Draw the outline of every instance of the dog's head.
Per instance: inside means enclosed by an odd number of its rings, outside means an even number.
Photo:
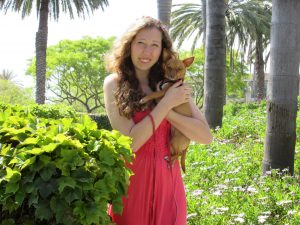
[[[181,79],[183,80],[185,76],[186,72],[186,68],[187,68],[193,63],[194,59],[194,57],[190,57],[182,60],[180,60],[178,56],[173,54],[169,54],[165,49],[163,52],[163,56],[164,62],[163,67],[166,79],[173,80],[173,81]]]

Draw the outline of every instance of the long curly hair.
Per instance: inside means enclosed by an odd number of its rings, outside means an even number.
[[[118,74],[119,79],[117,89],[115,93],[115,97],[116,105],[118,106],[120,115],[124,116],[129,119],[132,118],[135,113],[153,105],[155,103],[151,102],[146,105],[142,105],[138,102],[145,96],[140,87],[131,58],[131,43],[139,31],[146,28],[152,28],[154,27],[161,31],[162,35],[162,52],[163,50],[170,52],[171,54],[175,53],[173,49],[172,42],[165,25],[164,25],[158,20],[147,16],[137,19],[134,23],[121,38],[116,41],[110,54],[106,57],[107,71]],[[164,71],[162,66],[163,62],[163,54],[161,53],[158,61],[154,64],[150,70],[148,78],[149,80],[149,86],[153,92],[156,90],[156,86],[159,81],[163,80],[164,75]]]

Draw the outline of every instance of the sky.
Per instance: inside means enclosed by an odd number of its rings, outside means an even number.
[[[68,16],[61,13],[59,21],[57,22],[49,18],[48,31],[48,46],[55,45],[60,41],[65,39],[76,40],[80,39],[85,36],[95,37],[99,36],[106,38],[113,36],[119,37],[136,18],[143,16],[151,16],[157,19],[157,0],[108,0],[109,6],[104,9],[104,11],[100,10],[95,11],[93,15],[84,19],[78,18],[71,20]],[[5,70],[11,71],[18,77],[15,79],[25,87],[32,87],[34,83],[31,77],[25,76],[25,72],[28,65],[28,59],[35,57],[35,37],[38,27],[38,20],[36,14],[35,8],[33,8],[31,15],[22,19],[20,14],[10,11],[6,14],[0,10],[0,27],[1,31],[0,38],[0,71]],[[189,3],[199,3],[200,0],[173,0],[172,4]]]

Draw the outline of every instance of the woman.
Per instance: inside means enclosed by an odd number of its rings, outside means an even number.
[[[150,17],[142,17],[136,21],[116,44],[108,61],[108,69],[113,73],[104,80],[104,95],[106,111],[113,128],[132,138],[132,149],[135,154],[135,159],[131,167],[134,173],[130,180],[127,197],[123,199],[123,215],[115,215],[111,212],[114,221],[119,225],[186,225],[186,198],[178,160],[170,166],[170,131],[172,125],[182,132],[186,137],[199,143],[208,144],[213,140],[209,127],[205,119],[191,98],[191,88],[180,81],[176,83],[168,90],[163,98],[157,103],[153,102],[145,106],[138,104],[142,97],[156,90],[157,84],[163,79],[162,58],[163,48],[175,54],[172,48],[172,42],[165,27],[157,20]],[[192,117],[186,117],[176,113],[171,109],[177,106],[189,101],[192,111]]]

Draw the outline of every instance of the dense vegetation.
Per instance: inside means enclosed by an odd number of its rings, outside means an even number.
[[[216,130],[214,134],[214,142],[210,145],[195,145],[191,146],[188,153],[187,172],[184,179],[186,186],[188,206],[188,224],[192,225],[231,224],[288,224],[292,225],[300,224],[300,155],[299,151],[300,147],[300,118],[297,119],[297,137],[295,163],[295,173],[293,177],[274,171],[270,172],[272,176],[261,176],[261,168],[264,151],[264,141],[266,122],[266,105],[264,101],[260,104],[256,103],[232,104],[226,105],[222,128]]]
[[[88,224],[108,224],[110,220],[107,214],[107,204],[110,203],[114,206],[114,210],[121,212],[122,208],[121,197],[126,194],[131,172],[124,164],[132,161],[132,156],[130,148],[130,139],[115,131],[111,132],[103,129],[97,129],[97,124],[87,115],[77,116],[70,107],[44,106],[33,105],[29,107],[0,104],[0,217],[1,225],[30,224],[70,224],[75,225]]]

